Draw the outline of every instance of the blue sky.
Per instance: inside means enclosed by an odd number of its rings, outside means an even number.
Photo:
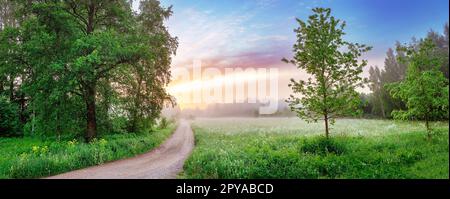
[[[444,24],[448,21],[449,9],[449,0],[443,0],[296,0],[161,0],[163,6],[173,5],[174,14],[168,22],[169,29],[173,35],[178,36],[180,40],[179,59],[175,59],[177,65],[196,57],[216,59],[246,55],[276,56],[274,55],[288,56],[295,38],[293,30],[297,26],[295,18],[306,19],[311,13],[311,7],[330,7],[334,16],[347,22],[346,39],[355,42],[364,43],[375,47],[367,56],[371,65],[381,65],[387,48],[393,46],[396,41],[407,42],[413,37],[423,37],[429,29],[433,29],[442,32]],[[274,63],[280,59],[274,57]],[[266,64],[275,64],[270,61]]]
[[[442,32],[444,24],[448,22],[449,8],[449,0],[160,0],[164,7],[173,6],[173,15],[166,23],[171,34],[179,38],[179,47],[173,61],[172,67],[187,67],[191,65],[194,59],[202,59],[203,65],[217,67],[278,67],[286,70],[289,77],[283,78],[280,84],[287,93],[291,92],[287,88],[287,80],[291,77],[303,79],[306,75],[280,61],[282,57],[291,58],[292,54],[292,46],[296,40],[293,30],[298,25],[294,18],[306,19],[312,13],[311,9],[315,7],[327,7],[332,9],[332,15],[347,22],[345,39],[352,42],[362,43],[373,46],[373,50],[366,54],[363,58],[368,60],[370,65],[376,65],[382,67],[387,49],[394,46],[396,40],[404,43],[410,41],[412,37],[422,38],[431,29]],[[367,76],[368,66],[363,75]]]

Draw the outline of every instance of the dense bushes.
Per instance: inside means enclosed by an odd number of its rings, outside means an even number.
[[[19,134],[21,130],[20,129],[20,124],[18,112],[18,108],[15,104],[10,102],[6,97],[0,96],[0,136],[11,136]]]

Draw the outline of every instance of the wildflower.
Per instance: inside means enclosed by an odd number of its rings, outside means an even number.
[[[97,141],[97,138],[93,138],[90,142],[90,144],[94,144],[97,143],[98,139]]]
[[[38,153],[40,148],[39,146],[32,146],[32,152],[34,153]]]
[[[74,140],[68,141],[68,146],[73,146],[77,144],[78,143],[76,139],[72,139]]]
[[[28,154],[26,153],[21,153],[19,156],[21,161],[22,160],[23,160],[27,158],[28,156]]]
[[[45,146],[41,147],[41,153],[47,153],[48,151],[48,146]]]
[[[99,144],[102,146],[104,146],[108,143],[107,142],[106,140],[102,138],[102,139],[99,140]]]

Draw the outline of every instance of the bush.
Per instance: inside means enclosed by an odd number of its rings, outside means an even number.
[[[159,124],[159,129],[163,129],[167,128],[168,124],[169,126],[169,121],[164,117],[162,117]]]
[[[128,124],[127,118],[118,116],[120,117],[116,117],[112,118],[112,123],[111,121],[112,127],[112,132],[115,133],[126,133],[127,131],[127,122]]]
[[[321,136],[319,136],[312,139],[303,139],[300,147],[300,151],[304,153],[308,153],[320,155],[323,155],[331,153],[333,154],[340,155],[344,153],[345,151],[345,144],[337,138],[328,138]]]
[[[0,96],[0,136],[13,136],[19,134],[20,134],[21,130],[20,129],[20,124],[17,105],[9,101],[6,97],[2,96]]]

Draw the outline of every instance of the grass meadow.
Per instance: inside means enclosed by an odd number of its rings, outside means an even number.
[[[386,179],[449,178],[449,161],[448,122],[431,123],[434,130],[432,140],[427,140],[425,128],[422,122],[406,122],[386,120],[348,119],[339,119],[331,129],[332,138],[328,140],[323,137],[324,128],[322,123],[307,123],[297,118],[229,118],[203,119],[199,118],[192,122],[195,135],[196,147],[184,166],[184,173],[179,176],[183,178],[221,178],[229,179],[266,178],[327,179]]]
[[[114,134],[101,137],[88,144],[84,143],[82,139],[65,139],[58,141],[54,138],[31,137],[17,138],[0,138],[0,178],[38,178],[57,174],[90,166],[101,164],[106,162],[134,156],[148,151],[158,146],[171,135],[175,128],[175,124],[171,124],[163,129],[157,129],[150,133],[134,134]]]

